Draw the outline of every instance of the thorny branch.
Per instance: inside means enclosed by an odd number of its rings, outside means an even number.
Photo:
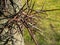
[[[6,45],[11,38],[11,41],[13,42],[12,38],[13,40],[12,33],[13,33],[12,29],[17,29],[13,25],[17,25],[17,27],[22,35],[23,37],[23,32],[22,31],[21,25],[23,26],[24,25],[25,28],[27,28],[27,29],[32,39],[33,39],[34,42],[35,42],[35,45],[38,45],[37,41],[36,40],[34,36],[34,33],[32,32],[32,30],[37,29],[37,31],[41,31],[42,32],[39,28],[37,28],[36,26],[35,27],[33,23],[35,22],[33,17],[34,17],[34,15],[38,14],[38,13],[42,13],[43,14],[44,12],[48,12],[48,11],[55,11],[55,10],[60,10],[60,9],[52,9],[52,10],[34,10],[34,5],[35,5],[35,2],[31,5],[31,2],[30,2],[31,0],[26,0],[25,4],[21,7],[21,9],[19,9],[19,12],[16,13],[17,10],[16,9],[15,5],[17,5],[18,8],[18,5],[17,4],[15,4],[15,2],[13,0],[9,0],[11,4],[11,6],[12,6],[15,13],[14,14],[12,14],[9,11],[6,11],[7,9],[6,9],[6,6],[7,4],[6,4],[7,0],[0,0],[0,4],[1,6],[0,6],[0,17],[3,17],[3,18],[0,18],[0,20],[4,20],[5,19],[9,20],[5,23],[4,24],[0,24],[0,25],[3,25],[3,27],[2,28],[0,28],[0,37],[1,36],[5,28],[8,28],[8,31],[4,33],[7,34],[8,37],[4,43],[4,45]],[[4,12],[7,12],[9,14],[8,16],[5,16]],[[26,8],[24,9],[24,7]],[[32,12],[34,12],[33,14]],[[14,44],[12,43],[12,45]],[[30,5],[29,2],[30,2]],[[17,23],[20,23],[20,24]],[[31,6],[33,6],[31,7]],[[27,10],[29,10],[27,11]],[[22,24],[20,25],[20,24]],[[2,38],[1,38],[3,40]],[[44,6],[44,5],[43,5]],[[43,7],[42,7],[43,8]],[[32,14],[31,13],[32,13]],[[37,22],[36,22],[37,23]],[[18,31],[18,30],[17,30]],[[8,34],[7,33],[8,33]],[[15,33],[14,33],[15,34]]]

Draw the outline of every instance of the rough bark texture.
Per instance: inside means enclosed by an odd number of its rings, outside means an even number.
[[[15,39],[13,39],[13,43],[14,43],[14,45],[24,45],[24,39],[23,39],[22,34],[17,31],[17,32],[16,31],[13,31],[13,33],[16,32],[16,34],[13,35],[13,36]],[[13,14],[14,12],[13,12],[13,8],[9,5],[10,3],[9,0],[7,0],[7,2],[6,2],[8,5],[6,5],[6,7],[8,11]],[[18,8],[16,9],[17,10],[17,13],[21,7],[21,0],[13,0],[19,6],[19,9]],[[0,24],[3,24],[3,23],[7,22],[8,19],[5,19],[5,20],[0,20]],[[12,45],[10,41],[8,42],[8,44],[5,45],[9,45],[9,44]],[[3,27],[3,25],[0,25],[0,28],[2,28]],[[8,29],[3,30],[6,31],[7,33]],[[5,13],[5,15],[8,15],[6,12],[4,12]],[[3,32],[2,35],[5,35],[5,33]],[[3,44],[4,42],[1,42]],[[6,40],[5,38],[4,40]],[[2,0],[1,0],[2,1]],[[1,3],[1,2],[0,2]],[[1,8],[0,8],[1,9]],[[1,18],[1,17],[0,18]],[[1,35],[0,35],[1,36]],[[16,39],[16,40],[15,39]]]

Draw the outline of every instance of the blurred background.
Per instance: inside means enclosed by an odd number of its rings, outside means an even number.
[[[44,14],[40,14],[40,16],[41,18],[37,18],[37,20],[39,20],[39,21],[37,21],[37,27],[39,27],[43,31],[43,33],[41,33],[42,35],[36,34],[36,36],[37,38],[36,39],[38,40],[39,45],[60,45],[60,10],[56,10],[56,11],[48,11],[46,12],[47,15]],[[60,0],[33,0],[33,3],[35,1],[35,6],[34,7],[35,10],[41,10],[42,9],[42,10],[52,10],[52,9],[60,9]],[[31,38],[26,30],[24,34],[25,43],[26,45],[35,45]],[[45,36],[43,37],[43,36]],[[39,19],[40,19],[40,20]]]

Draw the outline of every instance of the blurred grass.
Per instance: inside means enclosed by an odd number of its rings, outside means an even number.
[[[49,42],[49,40],[47,40],[47,42],[44,41],[41,36],[38,35],[37,37],[40,37],[38,39],[39,40],[39,45],[60,45],[60,10],[57,10],[57,11],[50,11],[50,12],[46,12],[49,15],[41,20],[41,22],[40,21],[38,23],[41,23],[39,26],[43,29],[43,31],[45,31],[44,35],[47,36],[50,40],[53,40],[53,41]],[[35,1],[35,7],[34,8],[35,10],[39,10],[42,9],[42,6],[43,6],[43,10],[48,10],[48,9],[51,10],[51,9],[60,9],[60,0],[32,0]],[[34,45],[33,41],[31,41],[31,37],[29,35],[27,31],[25,31],[25,42],[26,42],[26,45]],[[56,35],[55,34],[54,35],[50,26],[51,23],[52,25],[54,27],[53,30],[59,35],[55,37],[56,38],[55,40],[59,40],[59,41],[57,41],[55,43],[53,42],[54,41],[53,39],[55,38],[51,38]],[[44,3],[44,6],[43,6],[43,3]],[[43,17],[43,16],[42,17]],[[53,34],[53,35],[52,35]],[[26,41],[27,40],[27,41]]]

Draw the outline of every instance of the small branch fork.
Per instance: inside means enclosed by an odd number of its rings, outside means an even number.
[[[60,9],[52,9],[52,10],[39,10],[37,11],[33,9],[35,2],[33,3],[32,8],[30,7],[31,5],[29,5],[29,2],[30,0],[27,0],[26,3],[22,7],[17,14],[14,6],[15,3],[13,2],[13,0],[9,0],[11,2],[11,4],[15,13],[14,14],[11,14],[10,12],[8,12],[10,15],[8,16],[3,15],[4,18],[0,19],[0,20],[3,20],[3,19],[8,19],[8,21],[6,23],[4,23],[2,28],[0,28],[0,37],[2,34],[5,28],[8,28],[8,31],[5,34],[7,34],[8,37],[7,38],[6,41],[4,41],[4,45],[6,45],[10,39],[13,42],[12,40],[16,38],[15,38],[12,36],[13,34],[12,33],[13,33],[12,29],[15,29],[16,30],[16,28],[13,25],[17,26],[17,27],[22,35],[23,36],[22,28],[21,28],[21,25],[24,26],[25,28],[27,28],[28,31],[32,39],[33,39],[33,41],[34,41],[35,45],[38,45],[38,43],[37,40],[35,39],[35,37],[34,37],[34,33],[31,31],[34,30],[35,27],[33,27],[34,25],[32,24],[32,26],[27,23],[31,23],[31,22],[34,23],[34,20],[32,20],[34,15],[34,16],[39,13],[48,12],[48,11],[55,11],[55,10],[60,10]],[[6,2],[7,0],[1,0],[3,2],[3,6],[2,7],[5,7],[6,6]],[[37,31],[39,30],[40,31],[39,29],[38,29],[36,27]],[[28,6],[24,9],[25,6]],[[12,43],[12,45],[15,45]],[[26,11],[27,9],[28,11]],[[33,14],[32,12],[34,12]],[[20,24],[22,24],[20,25]],[[3,11],[4,12],[4,11]],[[6,12],[7,12],[7,11]],[[19,24],[20,23],[20,24]],[[7,33],[8,33],[8,34]],[[15,33],[14,33],[15,34]],[[3,36],[4,37],[4,36]]]

